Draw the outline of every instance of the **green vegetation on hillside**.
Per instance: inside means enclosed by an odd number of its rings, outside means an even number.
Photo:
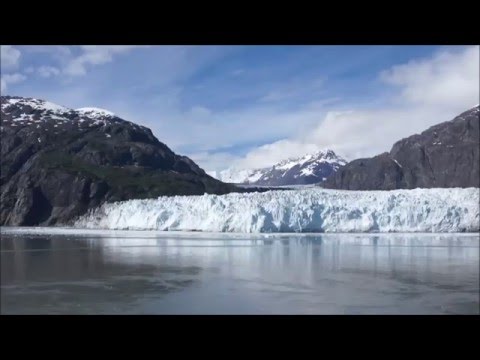
[[[169,171],[165,171],[155,170],[143,167],[127,166],[123,167],[113,166],[101,166],[88,163],[69,154],[54,152],[49,152],[42,155],[40,161],[45,168],[61,170],[75,174],[82,174],[105,182],[113,189],[122,190],[122,193],[137,193],[139,198],[154,197],[164,195],[189,195],[202,194],[213,185],[207,181],[204,182],[194,178],[192,174],[181,174]],[[225,185],[225,189],[220,188],[216,190],[222,193],[227,191]]]

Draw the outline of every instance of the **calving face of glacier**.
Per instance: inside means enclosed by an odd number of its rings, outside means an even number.
[[[157,199],[135,200],[106,204],[77,220],[74,226],[86,228],[115,229],[192,231],[257,233],[266,232],[479,232],[479,188],[423,189],[384,191],[344,191],[315,188],[298,190],[274,191],[259,193],[234,193],[220,196],[214,195],[162,197]]]

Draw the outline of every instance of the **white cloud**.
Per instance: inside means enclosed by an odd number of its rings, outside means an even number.
[[[18,65],[20,60],[21,54],[21,52],[17,49],[12,46],[8,45],[4,45],[0,46],[0,64],[3,72],[3,69],[14,69],[19,66]]]
[[[70,47],[66,46],[54,45],[32,45],[30,46],[22,46],[21,48],[25,53],[32,54],[49,54],[54,59],[58,61],[66,61],[70,60],[72,56],[72,52]]]
[[[81,46],[82,53],[68,62],[64,69],[65,74],[73,76],[78,76],[85,75],[87,71],[87,66],[104,64],[112,61],[115,55],[126,53],[140,46],[102,46],[90,45],[88,46]]]
[[[441,110],[433,108],[401,108],[366,110],[357,110],[342,112],[329,112],[322,122],[306,136],[301,140],[314,143],[324,148],[330,148],[349,160],[356,158],[372,156],[390,150],[393,143],[403,138],[420,132],[435,124],[452,119],[458,112],[453,112],[446,113]],[[465,105],[464,110],[469,107]]]
[[[11,74],[1,75],[1,88],[2,92],[6,91],[8,83],[9,84],[15,84],[24,81],[26,78],[26,76],[22,74],[18,73],[15,73]]]
[[[0,91],[3,95],[7,90],[7,86],[10,84],[15,84],[24,81],[26,78],[26,76],[22,74],[18,73],[13,73],[15,74],[6,74],[1,76],[0,81]]]
[[[241,168],[260,168],[270,166],[285,159],[292,157],[298,157],[308,153],[314,152],[320,149],[320,147],[313,143],[307,143],[294,140],[284,139],[273,143],[261,146],[250,152],[243,158],[236,161],[235,165]]]
[[[0,79],[0,91],[2,94],[6,92],[9,84],[13,84],[18,83],[25,80],[26,76],[22,74],[18,73],[6,74],[3,72],[10,70],[10,71],[17,68],[19,64],[21,55],[20,51],[14,47],[9,45],[2,45],[0,48],[0,64],[2,73]]]
[[[236,156],[226,152],[208,153],[210,152],[200,152],[198,153],[188,154],[187,156],[202,167],[206,171],[212,171],[221,170],[229,167],[240,159]]]
[[[40,66],[37,70],[38,74],[42,77],[47,78],[54,76],[56,76],[60,74],[60,70],[58,68],[50,66]]]
[[[405,104],[428,106],[435,106],[448,107],[469,104],[478,102],[479,76],[479,46],[472,46],[460,52],[446,51],[441,51],[431,58],[413,61],[406,64],[398,65],[381,73],[380,78],[387,83],[401,88],[399,101]]]
[[[360,157],[368,157],[390,150],[392,145],[400,139],[425,130],[435,124],[453,119],[458,114],[479,103],[479,46],[473,46],[457,50],[444,50],[428,58],[395,66],[380,73],[380,80],[391,86],[397,87],[398,92],[389,103],[374,109],[354,109],[347,111],[330,111],[310,129],[304,129],[299,136],[295,136],[253,149],[242,158],[237,159],[235,165],[248,168],[272,165],[279,160],[328,147],[349,160]],[[282,117],[294,119],[299,123],[312,123],[312,112],[306,109]]]

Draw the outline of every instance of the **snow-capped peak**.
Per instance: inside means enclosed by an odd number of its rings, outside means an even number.
[[[2,110],[7,108],[12,105],[23,106],[28,106],[35,110],[43,110],[48,112],[57,113],[64,113],[72,110],[63,106],[55,104],[51,102],[39,99],[30,98],[12,97],[5,97],[5,101],[2,101],[1,106]]]
[[[313,162],[320,163],[318,162],[331,163],[338,163],[343,165],[347,162],[344,159],[338,156],[331,150],[326,149],[324,150],[320,150],[314,153],[307,154],[300,157],[295,158],[291,158],[284,160],[277,164],[272,167],[278,170],[287,170],[299,165],[301,166],[308,162]]]
[[[114,116],[116,115],[112,112],[104,109],[92,107],[85,107],[81,108],[75,109],[76,112],[82,115],[85,115],[91,117],[97,117]]]
[[[231,168],[218,172],[210,173],[215,177],[225,182],[273,186],[307,184],[314,184],[322,181],[332,173],[336,171],[342,166],[346,164],[346,160],[341,157],[336,155],[332,150],[324,149],[314,153],[306,154],[300,157],[286,159],[270,167],[259,169],[241,169]]]
[[[2,96],[1,107],[2,111],[8,113],[15,109],[15,113],[19,114],[17,117],[11,120],[24,120],[22,114],[28,115],[34,112],[40,112],[49,115],[61,116],[68,113],[74,115],[80,116],[80,117],[84,116],[95,119],[106,117],[113,117],[116,115],[112,112],[104,109],[93,107],[87,107],[79,108],[74,110],[45,100],[32,98],[26,98],[14,96]],[[20,114],[18,111],[20,109]]]
[[[104,109],[92,107],[85,107],[74,110],[51,102],[39,99],[18,97],[19,96],[1,96],[1,101],[2,123],[10,123],[14,126],[22,125],[34,125],[40,127],[39,123],[52,122],[59,122],[58,126],[63,123],[67,123],[74,122],[78,124],[83,123],[84,125],[88,123],[92,126],[119,120],[119,118],[112,112]],[[137,126],[133,123],[132,126]]]

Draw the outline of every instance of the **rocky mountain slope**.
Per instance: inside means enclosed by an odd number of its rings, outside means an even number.
[[[154,136],[150,129],[124,120],[105,110],[93,108],[69,109],[40,99],[1,96],[1,126],[0,225],[48,225],[67,222],[102,203],[135,198],[149,198],[167,195],[225,194],[236,189],[209,176],[190,159],[176,154]]]
[[[331,150],[324,150],[311,154],[307,154],[301,157],[286,159],[271,167],[259,169],[227,169],[216,174],[218,179],[227,182],[245,184],[251,184],[265,186],[274,186],[297,185],[313,184],[321,182],[344,165],[347,164],[345,160],[337,155]]]
[[[334,174],[322,185],[327,188],[357,190],[380,190],[425,188],[480,187],[480,160],[479,105],[461,114],[452,120],[438,124],[419,134],[413,135],[395,143],[390,152],[381,154],[372,158],[358,159],[349,163]]]

